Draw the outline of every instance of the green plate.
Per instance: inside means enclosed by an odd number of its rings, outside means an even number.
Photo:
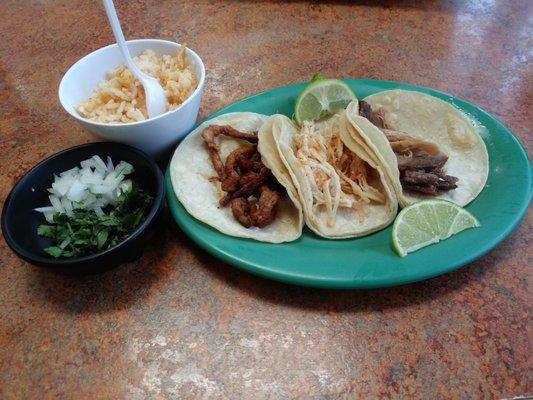
[[[486,186],[479,196],[466,208],[481,221],[482,227],[463,232],[441,243],[424,248],[401,259],[391,248],[391,227],[363,238],[340,240],[324,240],[306,229],[299,241],[283,244],[269,244],[227,236],[196,220],[187,213],[176,198],[173,191],[168,170],[166,176],[167,200],[174,218],[183,231],[200,246],[216,257],[239,268],[264,277],[300,285],[333,288],[368,288],[398,285],[430,278],[447,272],[471,262],[497,245],[512,231],[523,216],[531,199],[532,191],[531,166],[526,153],[520,143],[504,125],[488,113],[465,101],[436,90],[398,82],[363,79],[345,79],[346,83],[351,87],[359,98],[385,90],[399,88],[424,92],[452,103],[479,121],[488,130],[483,136],[489,153],[490,169]],[[209,118],[228,112],[247,111],[268,114],[280,113],[291,116],[295,99],[306,83],[300,83],[272,89],[235,102],[213,114]]]

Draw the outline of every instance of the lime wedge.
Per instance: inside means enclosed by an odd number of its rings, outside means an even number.
[[[402,257],[421,248],[448,238],[453,235],[467,229],[481,226],[479,221],[469,212],[453,203],[442,200],[426,200],[414,204],[403,209],[398,215],[393,225],[392,234],[392,240],[395,251]]]
[[[315,121],[333,114],[342,109],[346,108],[351,101],[356,100],[356,97],[352,90],[342,81],[335,79],[323,79],[320,75],[316,75],[300,94],[296,101],[295,108],[295,118],[297,123],[301,125],[303,121]]]

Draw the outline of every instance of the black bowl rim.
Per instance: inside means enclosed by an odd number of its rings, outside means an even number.
[[[119,252],[126,246],[128,242],[132,241],[147,229],[152,221],[158,214],[162,206],[164,195],[164,184],[163,175],[159,167],[153,159],[146,153],[132,146],[115,142],[92,142],[74,146],[53,154],[42,160],[29,170],[17,181],[6,198],[3,206],[1,218],[1,227],[4,238],[9,247],[20,257],[30,262],[53,267],[73,266],[79,264],[86,264],[108,256],[111,254]],[[12,196],[14,192],[29,174],[38,169],[51,160],[60,157],[69,152],[83,148],[104,145],[102,146],[118,147],[130,152],[135,153],[145,159],[153,172],[154,172],[157,180],[157,192],[154,198],[148,214],[142,223],[126,238],[114,246],[90,255],[76,258],[59,258],[57,259],[40,256],[21,247],[12,237],[6,224],[6,209],[12,200]]]

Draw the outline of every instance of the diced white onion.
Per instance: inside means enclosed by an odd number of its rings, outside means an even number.
[[[34,211],[40,212],[42,213],[49,212],[53,212],[55,211],[54,207],[50,206],[46,206],[46,207],[35,208]]]
[[[79,170],[79,168],[77,167],[75,167],[71,169],[60,173],[60,176],[63,177],[76,175]]]
[[[45,218],[47,222],[52,223],[54,222],[53,217],[55,213],[55,209],[54,211],[46,211],[43,213]]]
[[[110,171],[114,171],[114,168],[112,160],[108,155],[107,160],[107,169],[108,173]]]
[[[107,171],[107,167],[105,163],[103,161],[98,155],[95,155],[91,158],[93,159],[95,163],[94,165],[97,171],[103,174],[105,174]]]
[[[52,184],[52,192],[57,196],[62,197],[60,196],[65,196],[66,194],[69,190],[69,188],[75,180],[75,178],[68,176],[69,177],[65,177],[57,178]]]
[[[73,209],[72,202],[66,197],[62,197],[60,200],[65,212],[68,216],[72,216],[73,212],[72,214]]]
[[[59,213],[63,213],[65,212],[64,208],[61,204],[60,198],[54,195],[50,195],[49,198],[51,204],[55,211]]]
[[[132,181],[129,179],[127,179],[120,183],[119,188],[120,195],[121,194],[127,192],[132,189]]]
[[[92,158],[90,159],[84,160],[80,162],[81,168],[85,170],[96,167],[95,166],[95,163],[93,159]]]
[[[85,197],[85,192],[87,188],[87,186],[79,181],[80,180],[75,180],[70,187],[66,196],[70,201],[79,202]]]
[[[102,184],[98,184],[100,185],[92,185],[91,188],[91,192],[94,194],[105,194],[109,192],[110,185]]]
[[[117,175],[126,175],[130,174],[134,170],[132,165],[124,161],[120,161],[115,168],[115,172]]]
[[[52,187],[47,189],[51,206],[47,206],[34,209],[35,211],[43,213],[48,222],[53,222],[53,215],[57,213],[65,213],[72,216],[73,209],[82,209],[93,210],[98,216],[105,215],[103,210],[110,204],[115,204],[120,196],[132,188],[132,181],[124,177],[134,171],[133,165],[121,160],[115,167],[111,158],[106,157],[107,164],[97,155],[80,162],[81,168],[75,167],[55,175]]]

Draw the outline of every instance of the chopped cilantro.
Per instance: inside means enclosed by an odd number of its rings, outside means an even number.
[[[147,211],[153,200],[146,192],[134,185],[130,190],[122,194],[114,208],[100,217],[92,210],[74,209],[72,217],[60,212],[54,215],[54,224],[44,224],[39,226],[37,230],[38,235],[53,239],[53,245],[44,249],[49,254],[57,258],[61,257],[68,258],[89,255],[116,245],[131,234],[146,216]]]

